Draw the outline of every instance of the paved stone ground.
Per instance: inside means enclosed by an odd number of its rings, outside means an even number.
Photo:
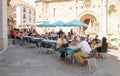
[[[94,69],[93,67],[94,72],[92,73],[89,72],[88,66],[81,67],[79,63],[72,64],[72,62],[69,58],[67,61],[60,59],[58,59],[58,57],[56,53],[52,54],[48,54],[44,55],[39,54],[37,50],[32,48],[30,49],[24,46],[14,45],[13,45],[9,43],[9,47],[7,51],[1,54],[0,55],[0,76],[119,76],[120,72],[120,52],[119,50],[115,51],[113,50],[109,52],[109,59],[105,59],[107,58],[101,60],[97,59],[97,69]]]

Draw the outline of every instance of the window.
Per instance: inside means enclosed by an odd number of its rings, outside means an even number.
[[[29,14],[31,14],[31,9],[29,9]]]
[[[83,7],[84,6],[81,6],[81,10]]]
[[[34,10],[34,15],[35,17],[36,13]]]
[[[55,18],[55,8],[53,8],[53,15]]]
[[[27,18],[26,17],[25,13],[24,15],[23,13],[23,19]]]
[[[34,23],[36,21],[36,17],[34,17],[33,21],[34,19]]]
[[[23,8],[23,12],[26,12],[26,10],[24,6]]]
[[[39,15],[39,18],[41,18],[41,15]]]
[[[70,11],[72,8],[73,7],[69,7]]]
[[[29,20],[31,21],[31,16],[29,16]]]
[[[78,7],[75,8],[78,9]]]
[[[37,6],[38,6],[37,2],[36,5]]]
[[[97,6],[100,8],[100,5]]]

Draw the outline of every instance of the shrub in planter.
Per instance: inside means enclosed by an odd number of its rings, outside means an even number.
[[[118,44],[118,47],[120,47],[120,41]]]
[[[108,43],[108,49],[111,49],[112,48],[112,44],[110,43]]]

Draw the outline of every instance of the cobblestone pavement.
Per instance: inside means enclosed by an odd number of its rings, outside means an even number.
[[[16,45],[9,44],[9,47],[7,51],[1,54],[0,55],[0,76],[119,76],[120,72],[119,73],[120,67],[120,51],[118,50],[111,50],[109,53],[109,58],[101,59],[96,59],[97,61],[97,68],[96,70],[93,66],[93,73],[90,73],[87,65],[83,67],[78,63],[72,64],[72,60],[70,59],[67,60],[67,61],[60,59],[58,59],[57,53],[51,54],[41,55],[36,48],[31,48],[31,49],[24,46]]]

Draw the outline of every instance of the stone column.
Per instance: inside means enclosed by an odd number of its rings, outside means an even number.
[[[0,0],[0,52],[7,50],[8,46],[8,43],[7,30],[8,32],[7,27],[7,0]]]

